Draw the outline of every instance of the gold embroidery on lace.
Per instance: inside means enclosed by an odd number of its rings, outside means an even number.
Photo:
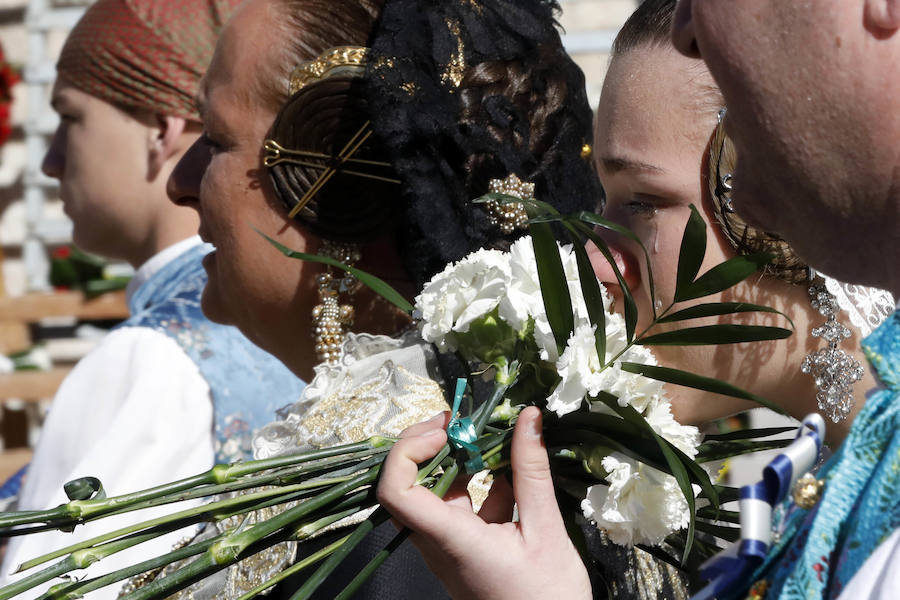
[[[391,363],[384,366],[377,374],[361,385],[349,389],[340,389],[315,404],[306,416],[299,421],[299,428],[311,434],[304,442],[317,447],[356,442],[374,435],[397,435],[409,426],[427,419],[447,408],[443,393],[439,385],[427,377],[422,377]]]
[[[454,36],[457,42],[457,50],[450,58],[449,64],[445,67],[444,71],[441,75],[441,80],[444,84],[455,88],[459,88],[461,84],[466,70],[465,49],[459,22],[448,18],[446,24],[449,30]]]
[[[364,69],[368,55],[368,47],[344,46],[331,49],[314,60],[303,63],[296,67],[291,74],[289,84],[291,96],[311,83],[324,78],[333,72],[340,71],[346,71],[353,74],[358,74]]]

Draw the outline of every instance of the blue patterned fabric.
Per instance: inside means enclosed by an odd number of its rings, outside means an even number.
[[[129,307],[132,316],[117,327],[148,327],[166,334],[177,343],[194,362],[210,387],[214,410],[215,457],[217,463],[227,463],[242,459],[252,459],[251,441],[254,430],[274,420],[276,410],[297,401],[305,385],[278,360],[254,345],[234,327],[211,323],[202,313],[200,299],[208,278],[200,262],[210,247],[197,244],[180,255],[150,277],[130,298]]]
[[[900,310],[891,316],[862,343],[863,349],[884,387],[871,394],[853,424],[845,441],[819,473],[826,481],[823,496],[810,512],[790,503],[783,507],[783,518],[775,533],[781,537],[752,579],[756,592],[766,590],[764,598],[788,600],[801,599],[835,599],[873,551],[900,525]]]

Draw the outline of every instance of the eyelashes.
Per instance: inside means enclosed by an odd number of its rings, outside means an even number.
[[[626,203],[624,206],[628,213],[633,216],[640,216],[646,218],[651,218],[657,214],[658,208],[655,204],[645,201],[635,200]]]

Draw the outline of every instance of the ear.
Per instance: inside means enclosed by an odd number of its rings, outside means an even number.
[[[155,126],[150,128],[150,137],[148,141],[149,172],[148,177],[152,179],[159,175],[168,160],[183,150],[181,138],[187,127],[187,121],[180,117],[160,115],[154,115]]]
[[[701,56],[694,32],[692,17],[692,0],[678,0],[673,20],[672,36],[673,44],[680,53],[691,58],[701,58]]]
[[[865,0],[865,18],[867,23],[874,27],[883,31],[895,31],[900,29],[900,0]]]

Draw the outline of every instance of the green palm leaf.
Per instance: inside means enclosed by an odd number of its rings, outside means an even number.
[[[405,312],[412,313],[414,308],[412,304],[407,300],[389,284],[377,277],[359,269],[344,264],[332,258],[306,253],[294,251],[276,241],[265,234],[257,230],[266,240],[287,257],[296,259],[325,264],[338,268],[351,274],[362,283]]]
[[[700,318],[732,314],[756,312],[762,312],[776,314],[782,316],[790,322],[792,329],[794,325],[793,321],[784,313],[776,309],[764,306],[746,303],[736,302],[723,302],[719,303],[711,303],[695,305],[660,318],[657,323],[667,323],[676,322]]]
[[[753,401],[780,414],[785,414],[784,409],[770,401],[751,393],[731,384],[715,379],[672,368],[628,362],[622,362],[621,367],[624,371],[643,375],[655,380],[727,396]]]
[[[672,346],[715,345],[762,341],[785,339],[792,334],[791,330],[777,327],[724,324],[681,329],[644,337],[638,340],[638,344],[646,346],[661,345]]]

